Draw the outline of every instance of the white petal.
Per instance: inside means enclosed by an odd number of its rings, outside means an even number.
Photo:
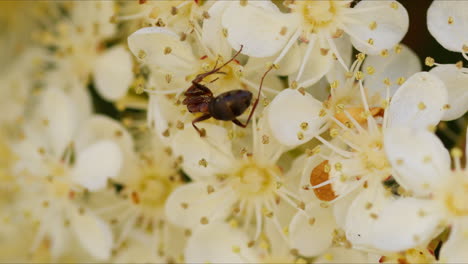
[[[428,131],[401,127],[403,128],[398,128],[386,129],[384,137],[384,147],[388,158],[396,174],[394,176],[399,184],[412,191],[417,195],[427,195],[444,180],[450,169],[450,157],[448,152],[445,148],[442,143],[434,134]]]
[[[102,140],[88,147],[81,152],[77,153],[77,157],[74,170],[73,171],[73,180],[89,190],[94,191],[105,187],[108,179],[116,176],[120,170],[123,160],[121,151],[116,142],[108,140]]]
[[[103,98],[109,101],[114,101],[122,97],[126,94],[129,87],[133,79],[132,62],[132,58],[129,52],[121,45],[108,49],[105,53],[98,57],[94,69],[94,77],[97,90]]]
[[[75,141],[75,148],[77,152],[79,152],[88,146],[103,140],[109,140],[117,144],[122,154],[122,166],[120,175],[124,176],[128,176],[132,175],[131,169],[136,166],[135,159],[136,158],[132,136],[122,124],[106,116],[100,115],[94,115],[85,122],[82,126]]]
[[[451,230],[449,238],[443,245],[440,251],[440,259],[439,257],[441,263],[464,263],[468,258],[468,241],[467,237],[468,231],[468,221],[467,217],[460,217],[453,222],[451,226]]]
[[[299,84],[299,86],[308,87],[316,83],[324,76],[329,72],[333,64],[332,52],[329,52],[323,55],[321,51],[322,47],[316,42],[313,47],[309,57],[308,57],[302,74],[298,80],[298,72],[289,77],[290,82],[296,80]],[[302,58],[301,64],[303,59],[307,59],[306,58],[307,43],[299,46],[300,50],[300,54]]]
[[[401,4],[396,1],[360,1],[353,9],[358,13],[351,15],[351,18],[360,22],[355,23],[349,23],[345,31],[352,36],[352,44],[360,51],[369,54],[376,54],[385,49],[389,49],[401,41],[408,30],[409,24],[409,20],[407,11]],[[362,9],[374,8],[379,7],[378,9],[373,9],[366,12],[358,12]],[[372,31],[370,24],[375,22],[377,26]],[[369,39],[373,40],[373,45],[368,44]],[[396,4],[397,8],[391,6]]]
[[[185,42],[180,41],[178,36],[173,32],[165,28],[157,27],[147,27],[137,31],[128,37],[128,45],[133,54],[143,63],[170,71],[175,74],[182,76],[192,73],[196,63],[191,47]]]
[[[216,173],[227,172],[233,165],[234,158],[231,151],[231,142],[228,137],[227,132],[224,128],[206,123],[198,123],[197,125],[201,130],[203,127],[206,131],[206,137],[202,138],[194,128],[190,124],[186,124],[184,130],[177,133],[172,142],[172,148],[176,157],[181,156],[183,157],[183,161],[182,166],[185,172],[191,177],[195,179],[213,179]]]
[[[354,191],[337,200],[334,204],[333,209],[333,213],[335,217],[336,222],[338,226],[344,229],[346,225],[346,217],[348,213],[348,210],[352,203],[355,199],[359,193],[359,191]]]
[[[291,246],[299,251],[299,254],[309,257],[318,255],[322,253],[330,247],[333,239],[333,231],[336,227],[331,208],[323,208],[317,204],[313,206],[308,206],[306,210],[307,216],[301,212],[296,213],[291,222],[289,228],[289,235]]]
[[[337,49],[339,54],[342,58],[347,67],[350,67],[352,58],[353,46],[350,39],[348,35],[344,35],[341,37],[333,40],[333,41]],[[339,83],[343,84],[347,81],[345,75],[346,71],[342,64],[337,60],[333,60],[333,64],[327,75],[326,74],[327,79],[330,83],[334,81],[339,81]]]
[[[468,3],[464,1],[444,1],[436,0],[438,1],[433,1],[427,12],[427,23],[428,29],[432,36],[445,48],[451,51],[462,52],[463,45],[468,45],[468,29],[466,26],[468,23],[468,18],[466,14],[468,11]],[[452,22],[448,23],[451,17]]]
[[[174,190],[168,198],[165,205],[165,213],[169,221],[176,225],[187,228],[201,227],[201,218],[206,217],[211,222],[221,219],[229,213],[232,205],[229,198],[231,194],[220,196],[217,191],[208,194],[207,190],[208,184],[197,182],[199,183],[191,183],[181,186]]]
[[[230,225],[223,223],[215,223],[198,229],[189,239],[185,251],[185,261],[188,263],[249,263],[258,262],[252,249],[247,247],[249,239],[245,233],[238,229],[234,229]],[[234,252],[238,250],[240,251],[238,253]]]
[[[56,89],[47,89],[42,95],[39,107],[36,113],[37,119],[47,121],[47,125],[44,126],[46,131],[47,141],[49,142],[56,157],[60,157],[68,144],[70,143],[76,129],[78,120],[78,117],[73,100],[65,94],[62,90]]]
[[[393,96],[399,86],[398,83],[398,79],[402,77],[406,80],[407,79],[414,74],[421,71],[422,67],[418,56],[408,47],[402,44],[400,53],[396,53],[394,49],[390,49],[388,57],[383,57],[379,55],[368,56],[364,62],[363,69],[366,69],[370,66],[374,68],[375,72],[374,74],[366,76],[365,81],[365,87],[369,89],[371,93],[371,97],[375,93],[380,94],[382,98],[386,98],[386,86],[383,79],[388,78],[392,84],[390,87],[390,97]]]
[[[295,44],[291,46],[291,47],[282,60],[278,64],[280,68],[273,73],[277,75],[284,76],[292,74],[298,70],[301,62],[301,54],[299,50],[299,45]],[[250,57],[247,63],[244,67],[244,74],[247,75],[250,73],[255,73],[259,76],[259,66],[263,66],[274,61],[276,59],[275,55],[270,57],[258,58],[254,57]],[[270,75],[268,75],[266,79],[267,80]],[[260,68],[263,71],[264,67]],[[260,72],[262,74],[264,73]]]
[[[426,72],[421,72],[413,75],[400,87],[394,95],[387,110],[388,118],[388,126],[404,126],[427,129],[430,126],[434,126],[438,124],[444,113],[444,107],[447,103],[447,91],[443,82],[434,75]]]
[[[227,29],[227,38],[232,47],[237,50],[240,48],[240,45],[245,45],[242,53],[254,57],[268,57],[278,53],[285,44],[296,29],[297,25],[297,21],[295,17],[290,14],[282,14],[272,2],[268,1],[249,1],[244,7],[237,0],[228,7],[224,13],[222,20],[223,27]],[[282,28],[286,28],[286,34],[282,35],[281,32],[285,30]]]
[[[229,7],[229,2],[223,1],[217,1],[212,5],[208,11],[210,17],[204,20],[202,30],[202,40],[205,45],[215,54],[221,55],[226,58],[230,57],[232,49],[223,34],[223,28],[221,22],[223,13],[228,5]]]
[[[376,248],[388,251],[401,251],[415,247],[419,245],[424,245],[441,231],[438,226],[442,218],[441,210],[435,206],[434,201],[411,198],[400,198],[391,203],[384,208],[372,228],[373,232],[373,243]]]
[[[306,142],[317,135],[319,128],[324,124],[325,120],[324,118],[319,116],[320,111],[322,108],[322,103],[314,98],[308,93],[301,94],[299,91],[291,89],[284,90],[276,96],[267,109],[269,124],[274,137],[283,144],[289,146],[296,146]],[[305,122],[308,124],[306,129],[301,128],[301,124]],[[303,139],[299,139],[298,135],[300,132],[303,136]]]
[[[108,225],[89,211],[85,211],[84,213],[76,212],[79,211],[75,208],[71,210],[71,215],[70,220],[73,228],[82,246],[93,256],[104,261],[110,257],[113,241],[112,233]]]
[[[373,248],[372,245],[373,240],[372,227],[381,211],[388,203],[390,203],[392,198],[384,195],[386,192],[382,185],[379,181],[375,181],[368,184],[368,187],[362,191],[360,193],[354,200],[349,207],[346,219],[345,230],[347,239],[352,243],[354,248],[359,248],[364,249]]]
[[[465,114],[468,110],[468,75],[465,68],[459,69],[454,65],[449,64],[447,65],[440,65],[432,69],[430,73],[435,75],[441,79],[444,83],[447,89],[448,93],[448,103],[450,107],[445,113],[442,119],[445,120],[451,120],[456,119],[460,117]]]

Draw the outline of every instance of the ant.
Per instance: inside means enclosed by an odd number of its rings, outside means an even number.
[[[254,103],[251,111],[245,124],[242,123],[236,118],[244,113],[246,109],[250,106],[252,98],[252,94],[250,91],[238,89],[225,92],[215,97],[209,88],[200,83],[203,79],[212,74],[218,73],[221,74],[220,69],[222,68],[234,60],[240,53],[242,51],[243,45],[241,45],[239,51],[228,61],[219,67],[214,66],[214,69],[208,72],[197,75],[192,81],[192,85],[186,90],[184,94],[186,97],[183,102],[187,107],[190,113],[203,113],[203,115],[193,120],[192,125],[201,137],[205,136],[205,131],[198,128],[195,123],[206,120],[212,117],[217,120],[230,121],[241,127],[246,128],[258,104],[264,79],[269,71],[274,67],[271,66],[264,74],[261,80],[257,98]],[[216,81],[219,78],[215,78],[212,82]]]

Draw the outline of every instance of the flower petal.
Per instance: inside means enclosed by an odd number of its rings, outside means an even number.
[[[380,94],[382,98],[386,98],[386,86],[384,83],[384,79],[388,78],[391,82],[390,91],[390,97],[393,96],[399,86],[399,78],[407,79],[414,74],[421,71],[422,67],[418,56],[408,47],[402,44],[398,53],[393,49],[389,50],[389,57],[383,57],[379,55],[368,56],[364,62],[363,69],[368,69],[366,68],[371,67],[376,71],[371,75],[366,76],[365,81],[365,86],[370,90],[371,96],[376,93]]]
[[[306,207],[307,216],[302,212],[296,213],[291,222],[289,228],[289,237],[291,246],[299,251],[299,254],[309,257],[321,254],[331,246],[333,237],[333,231],[336,227],[331,208],[323,208],[317,204]]]
[[[79,152],[85,148],[97,142],[104,140],[109,140],[118,144],[123,157],[122,164],[121,175],[132,174],[131,169],[135,164],[135,158],[134,146],[132,137],[125,127],[120,123],[106,116],[100,115],[94,115],[83,124],[75,140],[75,147],[77,152]]]
[[[205,45],[216,55],[220,55],[226,58],[230,58],[232,49],[231,47],[225,38],[223,34],[223,29],[221,21],[226,8],[229,6],[229,2],[223,1],[217,1],[212,5],[208,11],[209,18],[204,20],[202,30],[202,40]]]
[[[310,56],[306,56],[308,45],[299,45],[300,56],[302,57],[302,60],[307,59],[307,61],[301,63],[305,63],[303,71],[299,77],[297,72],[288,78],[291,81],[297,81],[300,87],[308,87],[316,83],[324,76],[329,72],[332,66],[334,61],[332,56],[332,52],[322,52],[322,47],[316,43],[311,48]]]
[[[128,37],[128,45],[133,54],[142,62],[151,66],[164,69],[180,76],[185,76],[189,73],[193,72],[194,67],[196,63],[191,47],[185,42],[180,41],[178,36],[173,32],[168,29],[159,27],[147,27],[138,30]]]
[[[435,206],[434,201],[411,198],[401,198],[396,200],[385,207],[379,215],[378,219],[372,227],[373,235],[373,245],[379,249],[389,251],[401,251],[415,247],[419,245],[425,245],[441,231],[438,226],[443,217],[439,208]]]
[[[210,193],[207,192],[208,184],[197,182],[199,183],[190,183],[179,187],[172,192],[168,198],[165,205],[165,213],[169,221],[176,225],[187,228],[201,227],[201,218],[206,217],[209,222],[212,222],[221,219],[231,212],[229,209],[232,204],[229,201],[230,193],[224,196],[220,197],[217,191]]]
[[[412,191],[417,195],[427,195],[444,180],[446,175],[450,169],[450,156],[440,140],[431,132],[425,130],[406,128],[403,127],[399,128],[393,128],[385,130],[384,141],[384,147],[388,158],[395,172],[393,176],[404,187]]]
[[[348,34],[352,36],[352,43],[356,49],[367,54],[376,54],[385,49],[389,49],[401,41],[408,30],[409,24],[409,18],[405,7],[396,1],[360,1],[353,9],[356,13],[350,15],[350,18],[359,22],[349,24],[345,30]],[[361,11],[366,9],[371,9],[362,13]],[[370,40],[372,40],[373,44],[369,45]],[[376,27],[370,26],[375,23]]]
[[[233,164],[234,157],[232,156],[231,143],[228,137],[227,132],[224,128],[206,123],[198,123],[197,126],[206,130],[206,136],[202,138],[194,128],[190,124],[186,124],[184,130],[177,133],[172,142],[172,148],[176,157],[181,156],[183,159],[182,166],[185,172],[191,177],[195,179],[214,179],[215,174],[229,171],[229,169]]]
[[[39,108],[35,113],[38,120],[46,120],[47,124],[45,128],[47,140],[51,146],[52,150],[56,157],[60,157],[68,144],[70,143],[78,124],[78,114],[75,107],[74,101],[61,90],[52,88],[46,90],[42,95],[40,101]]]
[[[447,89],[448,93],[448,103],[450,107],[445,113],[442,119],[445,120],[453,120],[458,118],[465,114],[468,110],[468,89],[467,85],[468,81],[468,75],[465,68],[459,69],[454,65],[448,64],[446,65],[439,65],[431,70],[430,73],[435,75],[441,79],[444,83]]]
[[[431,126],[437,125],[444,114],[444,107],[447,103],[447,91],[443,82],[434,75],[426,72],[421,72],[413,75],[397,90],[392,99],[388,109],[388,126],[405,126],[425,129]]]
[[[112,233],[108,225],[102,220],[98,218],[92,213],[90,211],[78,212],[78,208],[73,208],[70,219],[72,226],[81,245],[93,256],[101,260],[106,260],[110,257],[113,241]]]
[[[74,181],[80,184],[91,191],[96,191],[106,186],[107,180],[108,178],[112,178],[116,176],[120,170],[123,159],[121,151],[116,142],[108,140],[103,140],[97,142],[78,153],[72,176]]]
[[[349,207],[346,219],[345,229],[347,238],[352,244],[354,248],[361,249],[368,249],[372,248],[373,239],[372,228],[382,209],[389,203],[390,203],[392,198],[385,196],[386,191],[378,180],[369,183],[367,188],[360,192]]]
[[[268,107],[267,111],[270,128],[275,138],[281,143],[288,146],[296,146],[306,142],[312,138],[317,134],[320,127],[324,124],[325,120],[324,118],[319,116],[320,111],[322,108],[322,103],[314,98],[308,93],[301,94],[298,90],[286,89],[277,95]]]
[[[255,256],[254,251],[250,248],[247,247],[249,240],[246,234],[240,230],[232,228],[230,225],[223,223],[214,223],[198,229],[189,239],[185,251],[185,261],[188,263],[254,263],[259,261]]]
[[[122,97],[126,94],[129,87],[133,79],[132,62],[132,58],[128,51],[121,45],[119,45],[108,50],[97,59],[94,69],[94,77],[97,90],[103,98],[109,101],[114,101]]]
[[[427,12],[427,26],[430,33],[442,46],[448,50],[456,52],[462,52],[464,45],[468,45],[468,29],[465,24],[468,24],[468,18],[466,14],[468,11],[468,3],[464,1],[443,1],[437,0],[433,1]]]
[[[225,10],[222,20],[222,24],[227,30],[227,39],[233,48],[237,50],[240,49],[240,45],[245,45],[242,53],[254,57],[269,57],[279,52],[283,47],[297,28],[297,19],[290,14],[282,14],[272,2],[268,1],[249,1],[246,5],[242,5],[239,1],[235,1]],[[284,34],[281,32],[287,32]]]

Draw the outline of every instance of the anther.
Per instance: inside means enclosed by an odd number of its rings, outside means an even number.
[[[425,61],[425,65],[430,67],[434,66],[435,62],[435,60],[431,57],[426,57]]]

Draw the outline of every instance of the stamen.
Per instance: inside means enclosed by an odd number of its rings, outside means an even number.
[[[340,149],[324,139],[320,136],[316,136],[317,139],[325,145],[337,153],[347,158],[351,158],[352,157],[352,153],[344,150]]]
[[[279,56],[277,57],[273,63],[274,64],[278,64],[281,60],[284,57],[291,47],[297,40],[298,39],[301,32],[301,31],[300,27],[293,35],[289,40],[285,47],[284,48],[281,52]]]
[[[343,66],[346,71],[350,71],[349,70],[341,55],[340,55],[338,50],[334,42],[331,37],[326,37],[326,39],[332,51],[336,56],[341,65]]]
[[[310,39],[304,56],[297,76],[295,79],[296,82],[299,82],[300,78],[301,78],[306,65],[309,61],[309,58],[313,48],[314,48],[315,40],[316,42],[317,37],[315,34],[311,34],[311,38]],[[301,86],[303,85],[298,85]],[[303,86],[306,87],[308,86]]]

